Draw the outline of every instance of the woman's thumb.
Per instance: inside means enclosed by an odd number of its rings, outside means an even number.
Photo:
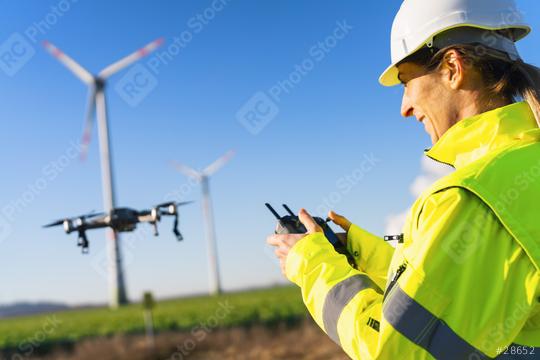
[[[340,215],[339,215],[333,211],[328,212],[328,217],[337,225],[347,232],[348,232],[351,225],[351,222],[346,218]]]

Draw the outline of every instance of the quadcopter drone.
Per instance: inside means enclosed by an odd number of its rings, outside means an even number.
[[[89,242],[85,232],[91,229],[104,228],[109,227],[118,232],[130,232],[136,229],[138,223],[146,222],[153,226],[155,236],[159,236],[157,224],[161,220],[162,216],[174,216],[173,232],[179,242],[184,238],[178,229],[179,223],[179,218],[178,207],[192,203],[193,202],[167,202],[156,206],[149,210],[138,211],[130,208],[116,208],[107,213],[94,213],[94,212],[76,217],[60,219],[44,226],[46,228],[62,225],[67,234],[74,232],[78,232],[78,239],[77,246],[81,246],[83,254],[87,254],[89,249]]]

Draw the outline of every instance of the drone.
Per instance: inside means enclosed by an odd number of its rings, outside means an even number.
[[[145,222],[153,226],[155,236],[159,235],[157,224],[163,216],[174,216],[173,233],[178,241],[182,241],[183,237],[179,230],[179,216],[178,207],[192,203],[192,201],[189,202],[168,202],[157,205],[149,210],[143,210],[139,211],[129,208],[116,208],[107,213],[97,213],[93,212],[75,217],[61,219],[43,226],[45,228],[53,227],[62,225],[67,234],[74,232],[78,232],[78,239],[77,246],[81,247],[83,255],[89,253],[89,242],[86,233],[87,230],[109,227],[118,232],[130,232],[136,229],[137,224]]]

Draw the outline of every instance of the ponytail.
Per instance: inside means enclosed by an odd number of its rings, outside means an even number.
[[[511,86],[520,97],[529,104],[540,127],[540,68],[526,63],[521,60],[518,60],[515,65],[516,71],[513,77]]]

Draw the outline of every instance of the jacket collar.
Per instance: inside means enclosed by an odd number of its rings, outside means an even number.
[[[488,153],[506,146],[518,139],[523,139],[526,133],[538,128],[533,112],[527,102],[519,102],[499,108],[459,121],[444,134],[432,148],[426,151],[427,156],[439,162],[447,164],[457,168],[464,166],[480,158]]]

